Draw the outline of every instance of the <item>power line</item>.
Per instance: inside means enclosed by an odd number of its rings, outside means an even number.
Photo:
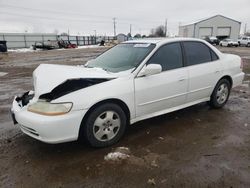
[[[55,14],[61,14],[66,15],[64,14],[69,15],[67,14],[77,15],[84,16],[97,17],[102,18],[106,16],[93,15],[87,14],[83,14],[75,12],[69,12],[63,11],[51,10],[39,9],[33,8],[23,7],[17,6],[6,4],[1,4],[1,7],[5,6],[8,7],[19,9],[30,10],[44,12],[49,12]],[[108,18],[110,17],[105,17]]]
[[[60,14],[67,15],[69,14],[81,16],[85,16],[101,18],[109,19],[111,18],[106,16],[100,15],[83,14],[76,12],[61,11],[53,10],[49,10],[33,8],[23,7],[13,5],[5,4],[1,4],[1,6],[0,8],[7,7],[19,9],[29,10],[34,11],[45,12],[49,12],[53,14]],[[142,20],[136,19],[120,18],[120,19],[128,21],[129,22],[118,22],[120,23],[127,24],[129,25],[131,21],[135,22],[137,20],[137,22],[141,22]],[[147,22],[143,24],[150,24],[155,23],[160,24],[160,21],[147,20]]]
[[[42,16],[26,15],[9,12],[5,12],[7,11],[3,12],[1,10],[0,14],[4,14],[18,16],[27,17],[31,19],[35,19],[40,18],[38,19],[53,20],[69,21],[84,22],[88,22],[93,23],[91,22],[100,23],[110,23],[107,21],[103,21],[91,20],[81,19],[77,19],[61,18],[54,18],[43,16]]]

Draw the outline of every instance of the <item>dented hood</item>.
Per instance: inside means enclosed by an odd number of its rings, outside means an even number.
[[[38,66],[38,67],[33,73],[33,80],[34,84],[35,96],[39,97],[42,94],[48,93],[52,91],[54,88],[68,80],[81,79],[85,79],[83,78],[89,79],[94,78],[99,79],[111,79],[119,77],[119,74],[113,73],[108,72],[99,68],[86,68],[82,66],[78,66],[56,65],[46,64],[42,64]]]

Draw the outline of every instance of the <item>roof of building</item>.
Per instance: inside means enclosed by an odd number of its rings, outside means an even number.
[[[230,18],[222,15],[217,15],[210,17],[201,19],[188,23],[184,24],[186,25],[181,25],[180,27],[191,25],[200,23],[201,22],[211,19],[218,16],[231,20],[235,22],[241,23],[241,22]]]

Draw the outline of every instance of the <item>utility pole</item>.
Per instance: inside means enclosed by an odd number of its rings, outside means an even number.
[[[244,36],[247,32],[247,24],[246,22],[244,29]]]
[[[70,39],[69,35],[70,33],[69,28],[68,31],[68,41],[70,44]]]
[[[130,34],[132,37],[132,24],[130,24]]]
[[[168,19],[166,19],[165,22],[165,37],[167,37],[167,29]]]
[[[114,28],[114,38],[116,35],[116,18],[114,16],[113,20]]]
[[[96,40],[96,30],[94,30],[95,36],[94,34],[95,40],[95,45],[97,43]]]

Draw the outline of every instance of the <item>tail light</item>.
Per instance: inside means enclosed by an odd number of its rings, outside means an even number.
[[[241,62],[240,69],[243,69],[244,62],[242,58],[241,57]]]

